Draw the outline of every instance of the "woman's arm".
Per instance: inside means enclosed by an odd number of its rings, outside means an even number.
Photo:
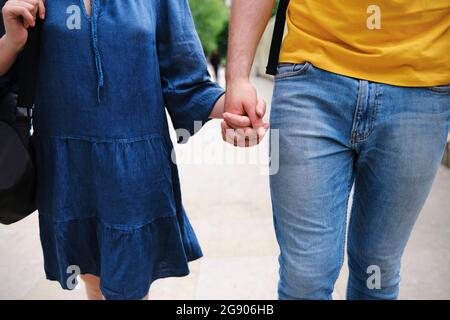
[[[210,113],[209,118],[212,119],[223,119],[224,108],[225,102],[225,95],[222,95],[217,101]]]
[[[4,75],[11,67],[13,64],[16,58],[22,47],[21,45],[18,45],[9,40],[6,35],[1,38],[0,39],[0,76]]]
[[[19,52],[22,50],[26,43],[28,36],[28,28],[35,26],[36,15],[39,13],[41,19],[45,19],[45,9],[43,0],[8,0],[2,10],[2,30],[4,26],[5,34],[0,39],[0,76],[6,73],[11,68]]]
[[[174,128],[189,132],[192,137],[210,117],[214,106],[223,107],[223,97],[224,89],[217,84],[211,81],[204,52],[197,34],[190,10],[188,0],[155,0],[159,7],[157,21],[157,46],[162,89],[166,108],[171,117]],[[219,117],[219,112],[213,112],[213,117]],[[186,144],[187,139],[181,141]]]

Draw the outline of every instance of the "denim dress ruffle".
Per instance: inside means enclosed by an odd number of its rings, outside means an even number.
[[[37,203],[39,212],[40,230],[47,279],[58,281],[64,289],[74,289],[76,273],[98,275],[101,279],[101,289],[107,299],[141,299],[146,295],[152,282],[158,278],[187,275],[189,271],[187,263],[202,256],[201,249],[183,208],[177,168],[172,159],[173,146],[169,136],[166,108],[175,127],[193,135],[198,127],[194,121],[206,122],[213,106],[224,91],[211,81],[202,48],[195,30],[187,0],[92,0],[90,17],[82,0],[46,1],[47,13],[42,32],[38,92],[35,106],[33,143],[36,153],[38,180]]]

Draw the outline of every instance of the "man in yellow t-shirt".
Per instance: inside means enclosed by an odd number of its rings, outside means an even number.
[[[350,77],[399,86],[422,87],[450,84],[450,0],[416,1],[373,1],[357,0],[335,1],[291,0],[287,14],[288,33],[283,44],[280,61],[285,62],[297,63],[308,61],[317,67],[331,72]]]
[[[271,130],[278,130],[278,134],[272,134],[271,149],[272,172],[270,180],[275,228],[280,250],[280,278],[278,290],[280,299],[330,299],[343,261],[346,238],[349,267],[347,299],[396,299],[399,291],[401,257],[415,222],[429,193],[444,151],[450,126],[450,0],[327,0],[290,0],[287,12],[288,33],[282,45],[271,110]],[[221,125],[227,140],[234,139],[234,129],[250,126],[257,130],[262,124],[261,110],[256,110],[257,98],[249,76],[257,45],[273,9],[274,0],[233,0],[227,68],[226,122]],[[346,230],[348,199],[353,186],[354,194],[347,237]]]

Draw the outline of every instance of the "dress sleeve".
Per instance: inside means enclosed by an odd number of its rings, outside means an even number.
[[[175,128],[188,130],[191,135],[195,134],[208,119],[211,110],[224,91],[219,85],[211,81],[205,56],[198,36],[196,32],[189,6],[188,0],[160,0],[157,31],[157,45],[162,87],[166,106]]]

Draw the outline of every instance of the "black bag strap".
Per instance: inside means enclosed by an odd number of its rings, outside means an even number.
[[[266,73],[270,75],[276,75],[278,66],[280,52],[283,38],[286,19],[286,12],[289,4],[289,0],[280,0],[277,12],[275,23],[273,36],[270,50],[268,62],[266,70]]]
[[[18,77],[17,75],[18,97],[17,106],[30,109],[33,107],[35,98],[36,90],[38,67],[40,46],[40,33],[42,24],[42,20],[37,16],[35,28],[29,28],[27,42],[16,63]],[[1,25],[0,30],[1,36],[4,32],[3,20],[0,13],[0,23]],[[1,9],[7,1],[3,0],[1,3]]]
[[[18,106],[21,107],[32,108],[34,104],[36,92],[40,46],[40,33],[42,22],[38,17],[36,20],[36,26],[33,28],[29,28],[28,34],[29,32],[27,43],[23,52],[22,55],[18,70]]]

